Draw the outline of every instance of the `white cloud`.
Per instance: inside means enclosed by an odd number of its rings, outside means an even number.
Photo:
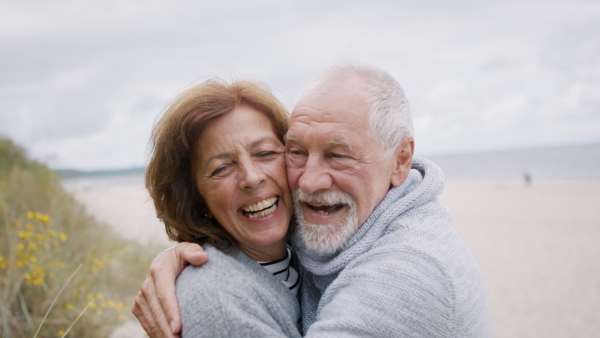
[[[600,28],[600,4],[596,1],[434,1],[315,1],[189,1],[176,2],[156,1],[106,1],[100,2],[54,1],[2,2],[0,11],[0,132],[23,144],[38,158],[51,160],[52,167],[105,168],[142,165],[146,143],[154,119],[171,98],[184,87],[212,76],[231,77],[238,73],[266,81],[288,108],[303,84],[326,67],[343,62],[362,62],[376,65],[395,75],[406,91],[415,115],[418,150],[428,153],[576,142],[599,141],[600,102],[597,97],[600,87],[600,44],[596,36]]]

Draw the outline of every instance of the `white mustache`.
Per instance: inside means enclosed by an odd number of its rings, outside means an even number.
[[[351,207],[355,207],[356,203],[353,197],[346,193],[338,191],[327,191],[315,193],[306,193],[298,189],[294,191],[294,201],[297,203],[301,203],[305,202],[311,204],[330,205],[341,204],[345,204]]]

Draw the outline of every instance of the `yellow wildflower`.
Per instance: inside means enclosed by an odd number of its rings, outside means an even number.
[[[23,243],[21,243],[17,245],[17,250],[20,251],[24,250],[25,248],[25,247]]]
[[[31,224],[30,223],[26,224],[26,227],[25,227],[27,231],[32,231],[34,230],[34,226]]]
[[[87,294],[87,299],[90,300],[94,299],[94,295],[90,293]]]
[[[58,335],[62,337],[65,333],[65,331],[63,330],[59,330],[58,333]]]
[[[30,219],[34,219],[35,217],[35,213],[32,211],[30,211],[27,213],[27,217]]]
[[[33,263],[37,263],[38,261],[38,260],[35,256],[31,256],[30,259],[31,262]]]
[[[57,235],[56,231],[55,231],[51,229],[49,230],[48,231],[48,235],[52,236],[50,237],[55,237]]]
[[[103,295],[101,293],[97,293],[96,296],[97,299],[102,300],[103,299]]]
[[[39,213],[38,218],[44,225],[49,225],[50,221],[51,220],[49,215],[41,214],[40,215]]]
[[[17,236],[24,239],[28,241],[32,234],[30,231],[19,231]]]
[[[34,243],[29,243],[28,246],[28,250],[34,250],[38,249],[38,246]]]
[[[115,305],[114,301],[110,300],[109,302],[108,300],[108,307],[114,307]]]
[[[119,303],[118,301],[115,305],[115,308],[119,309],[123,308],[123,303],[119,301]]]
[[[67,240],[67,234],[65,233],[61,233],[59,236],[60,240],[64,242],[65,241]]]
[[[71,303],[67,303],[69,304],[66,304],[66,308],[70,310],[71,309],[73,309],[73,305]]]

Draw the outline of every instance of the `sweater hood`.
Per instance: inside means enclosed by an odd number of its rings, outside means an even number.
[[[335,278],[340,271],[351,261],[370,249],[394,224],[394,219],[401,217],[407,211],[431,201],[443,191],[443,182],[444,178],[441,169],[430,161],[422,158],[413,158],[411,170],[407,178],[403,184],[390,190],[362,225],[352,236],[349,240],[338,252],[328,255],[318,255],[308,250],[297,232],[293,235],[293,245],[303,267],[315,276]]]

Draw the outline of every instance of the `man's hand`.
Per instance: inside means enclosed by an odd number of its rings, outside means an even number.
[[[148,335],[153,338],[158,337],[178,337],[182,324],[175,289],[175,280],[187,264],[201,265],[207,262],[208,256],[198,244],[190,243],[180,243],[175,247],[156,256],[151,265],[141,288],[136,297],[132,312],[137,318]]]

